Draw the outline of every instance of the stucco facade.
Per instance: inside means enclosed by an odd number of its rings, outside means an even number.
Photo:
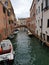
[[[49,42],[49,0],[36,0],[36,33],[39,37],[40,35],[40,38],[44,40],[45,42]]]
[[[40,36],[41,36],[42,30],[41,32],[42,22],[42,8],[41,10],[42,6],[42,0],[38,0],[40,1],[36,0],[36,34]]]
[[[14,26],[15,19],[15,16],[13,8],[11,3],[10,0],[7,0],[8,2],[7,1],[5,5],[5,0],[1,0],[0,3],[0,41],[3,39],[7,38],[13,31],[14,29],[15,24]],[[7,6],[7,4],[8,4],[8,5]]]
[[[4,14],[3,9],[3,5],[0,1],[0,13],[1,11],[0,16],[0,38],[1,40],[6,37],[6,14]]]
[[[43,39],[49,42],[49,0],[45,1],[47,0],[44,0],[43,3]],[[46,4],[47,4],[47,5],[46,6]]]
[[[31,21],[30,25],[31,23],[31,29],[35,34],[36,26],[36,0],[33,0],[30,10],[30,15]]]

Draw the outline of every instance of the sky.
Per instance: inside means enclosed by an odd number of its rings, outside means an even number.
[[[25,18],[30,16],[30,8],[33,0],[11,0],[12,5],[16,16],[16,18]]]

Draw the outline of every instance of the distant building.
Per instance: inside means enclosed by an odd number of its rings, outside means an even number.
[[[18,25],[26,25],[26,18],[19,18],[18,21]],[[23,29],[21,26],[20,30],[25,30],[24,26]]]
[[[26,18],[19,18],[18,21],[20,21],[20,25],[26,25]]]

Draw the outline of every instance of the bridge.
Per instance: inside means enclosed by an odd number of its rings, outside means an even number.
[[[15,29],[18,28],[24,27],[28,29],[33,35],[35,33],[33,32],[35,31],[31,30],[31,28],[26,25],[18,25],[14,27]]]
[[[17,28],[26,27],[26,25],[18,25],[13,28]]]

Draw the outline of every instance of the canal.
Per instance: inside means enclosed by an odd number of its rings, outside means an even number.
[[[45,46],[43,46],[41,45],[41,41],[40,41],[36,38],[34,36],[30,37],[24,32],[20,32],[14,37],[16,38],[12,40],[12,42],[14,47],[15,53],[15,58],[13,64],[10,65],[49,65],[49,48]]]
[[[12,40],[13,45],[14,47],[15,53],[15,57],[13,65],[49,65],[49,48],[45,46],[43,46],[41,45],[41,41],[40,41],[36,38],[34,36],[30,37],[24,32],[19,32],[16,36],[14,40]]]

